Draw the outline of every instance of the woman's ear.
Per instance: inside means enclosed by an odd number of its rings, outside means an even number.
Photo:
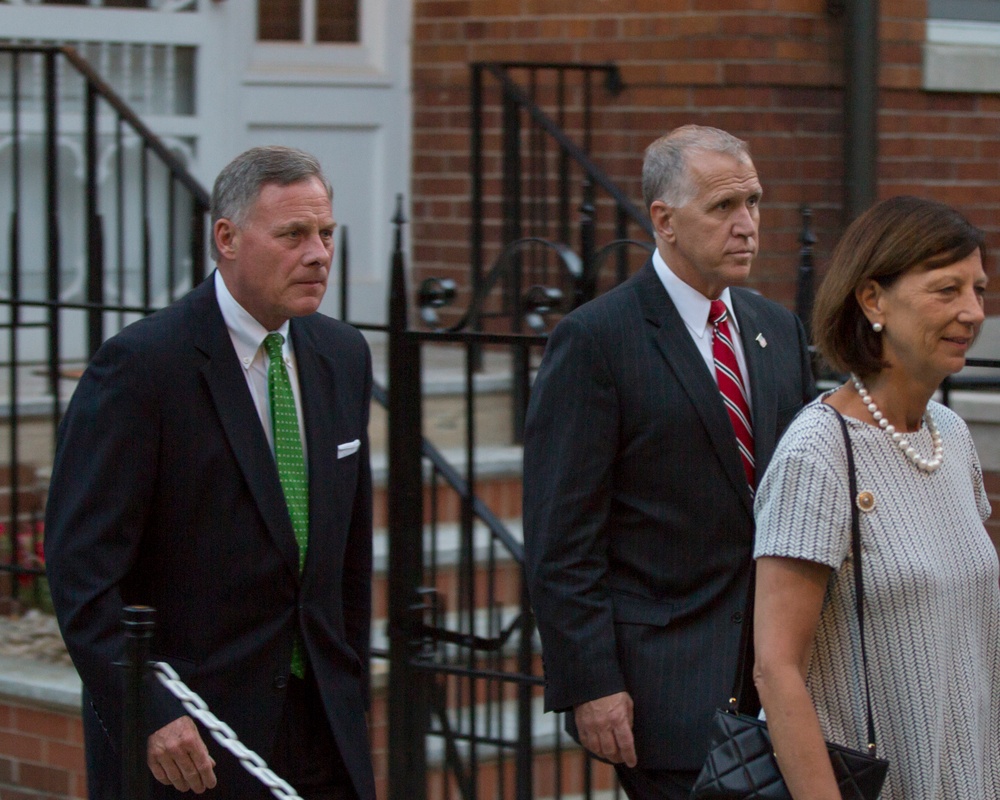
[[[884,289],[874,279],[868,279],[854,292],[857,302],[870,323],[877,323],[884,324],[882,305],[883,305]]]

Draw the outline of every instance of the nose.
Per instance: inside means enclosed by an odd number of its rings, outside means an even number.
[[[757,223],[756,208],[743,204],[735,210],[733,219],[732,230],[734,235],[744,237],[752,237],[756,235],[757,229]]]
[[[303,262],[308,265],[319,267],[329,266],[332,260],[333,252],[333,244],[332,239],[325,238],[321,233],[317,232],[309,236],[306,246],[303,252]]]
[[[971,288],[964,293],[964,301],[959,312],[958,318],[960,322],[971,325],[978,329],[985,319],[985,313],[983,305],[982,297],[976,292],[975,288]]]

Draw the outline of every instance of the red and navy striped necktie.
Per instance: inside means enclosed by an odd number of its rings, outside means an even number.
[[[752,494],[755,486],[754,442],[748,398],[736,357],[732,337],[732,330],[728,323],[728,310],[723,300],[713,300],[710,307],[709,322],[713,327],[713,355],[717,380],[734,432],[747,480]]]

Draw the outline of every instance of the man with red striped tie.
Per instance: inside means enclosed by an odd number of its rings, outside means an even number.
[[[752,564],[753,494],[783,429],[815,392],[804,328],[791,312],[738,285],[745,282],[758,249],[762,188],[746,143],[719,129],[691,125],[676,129],[648,146],[643,167],[643,195],[655,230],[656,250],[646,265],[626,282],[566,316],[553,331],[532,391],[525,436],[524,495],[526,568],[543,647],[547,709],[567,712],[567,727],[591,753],[615,764],[624,789],[632,800],[686,799],[706,753],[711,716],[732,690]],[[755,713],[755,695],[741,709]]]

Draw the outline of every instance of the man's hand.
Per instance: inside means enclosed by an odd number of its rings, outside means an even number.
[[[216,786],[216,777],[214,771],[215,762],[210,756],[191,716],[183,716],[169,723],[149,736],[147,744],[147,762],[156,780],[165,785],[171,785],[179,791],[190,791],[200,794]]]
[[[637,763],[632,730],[633,716],[633,702],[627,691],[614,694],[583,703],[575,707],[574,711],[576,724],[582,745],[596,755],[613,763],[624,763],[630,767],[635,767]]]

